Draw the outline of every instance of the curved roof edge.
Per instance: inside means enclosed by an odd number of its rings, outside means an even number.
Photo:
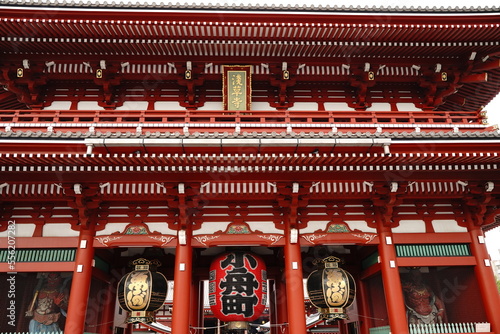
[[[384,132],[380,133],[364,132],[354,132],[350,131],[346,132],[330,133],[311,135],[307,133],[293,134],[253,133],[249,133],[242,136],[229,133],[212,133],[204,132],[197,134],[184,135],[179,132],[149,132],[144,134],[128,131],[109,132],[111,131],[102,132],[98,131],[94,133],[81,131],[72,132],[72,131],[61,132],[61,131],[54,132],[14,130],[15,131],[0,131],[0,139],[30,139],[35,138],[48,139],[60,139],[99,138],[146,138],[150,139],[159,138],[216,138],[220,139],[225,138],[292,138],[296,139],[307,138],[347,138],[356,139],[367,138],[371,139],[376,138],[383,138],[396,140],[449,140],[451,144],[455,140],[486,140],[484,139],[496,140],[500,139],[500,132],[496,130],[488,131],[452,132],[448,131],[428,132]]]
[[[0,0],[0,6],[16,6],[40,8],[60,8],[83,9],[114,9],[157,10],[195,10],[218,11],[266,11],[299,12],[335,12],[358,13],[368,14],[373,13],[412,13],[435,14],[478,13],[500,13],[500,7],[495,6],[491,7],[461,7],[457,6],[453,7],[439,7],[435,6],[431,7],[414,7],[366,6],[346,6],[330,5],[324,6],[320,5],[316,6],[312,5],[282,5],[238,4],[226,4],[183,3],[166,3],[160,2],[142,3],[138,1],[134,2],[130,1],[126,2],[106,1],[99,3],[88,4],[90,3],[80,0]]]

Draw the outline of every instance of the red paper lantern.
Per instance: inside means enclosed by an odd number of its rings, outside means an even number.
[[[212,262],[210,269],[209,294],[210,306],[214,315],[220,320],[228,323],[228,329],[247,329],[249,322],[258,318],[264,310],[267,300],[267,275],[265,263],[261,258],[251,253],[240,251],[236,251],[221,255]]]

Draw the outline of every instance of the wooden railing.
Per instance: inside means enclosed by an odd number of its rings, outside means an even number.
[[[442,323],[440,324],[411,324],[409,328],[410,328],[410,334],[416,334],[439,333],[476,333],[476,323]]]
[[[255,132],[297,132],[364,131],[434,131],[471,129],[475,131],[486,128],[485,120],[480,112],[472,111],[436,112],[416,111],[409,112],[397,111],[382,112],[374,111],[233,111],[185,111],[139,110],[132,111],[118,110],[95,110],[89,111],[77,110],[0,110],[0,128],[4,128],[8,131],[24,130],[41,131],[76,131],[89,132],[98,131],[131,131],[135,132],[150,131],[166,131],[186,133],[203,132],[228,132],[232,133]]]
[[[409,329],[409,334],[420,334],[443,333],[449,334],[452,333],[480,333],[476,331],[476,325],[489,325],[486,323],[444,323],[442,324],[410,324]],[[390,326],[380,326],[380,327],[369,328],[370,334],[391,334]],[[484,333],[492,333],[490,332],[481,332]]]
[[[371,328],[369,330],[370,334],[391,334],[390,326],[379,326],[381,327],[377,327]]]

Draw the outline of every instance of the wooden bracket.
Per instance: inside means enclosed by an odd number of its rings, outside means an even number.
[[[99,188],[97,184],[68,184],[64,186],[64,192],[68,197],[68,206],[77,210],[77,223],[72,225],[72,229],[76,230],[89,229],[93,224],[95,229],[97,224],[98,211],[102,200],[99,192]]]
[[[279,110],[286,110],[294,106],[293,94],[289,94],[289,89],[297,84],[296,77],[291,74],[296,74],[297,66],[293,65],[288,66],[286,71],[283,71],[281,65],[274,65],[273,68],[273,75],[270,79],[270,85],[277,88],[276,97],[275,101],[270,101],[270,106]]]
[[[0,84],[4,86],[5,89],[15,94],[19,102],[25,104],[32,109],[39,109],[43,107],[44,98],[43,97],[47,80],[46,74],[43,71],[43,67],[38,64],[32,64],[29,69],[24,69],[21,77],[17,76],[18,69],[14,66],[6,66],[2,68],[2,75],[0,78]]]
[[[373,206],[378,208],[382,216],[384,226],[391,227],[395,227],[398,223],[394,216],[394,209],[402,203],[402,198],[406,192],[407,183],[401,183],[394,181],[387,183],[376,183],[374,186],[375,194],[372,200]]]

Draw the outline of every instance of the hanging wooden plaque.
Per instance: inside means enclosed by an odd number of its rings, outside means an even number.
[[[223,68],[223,102],[224,110],[237,111],[241,111],[250,110],[251,100],[251,65],[234,66],[224,65]]]

